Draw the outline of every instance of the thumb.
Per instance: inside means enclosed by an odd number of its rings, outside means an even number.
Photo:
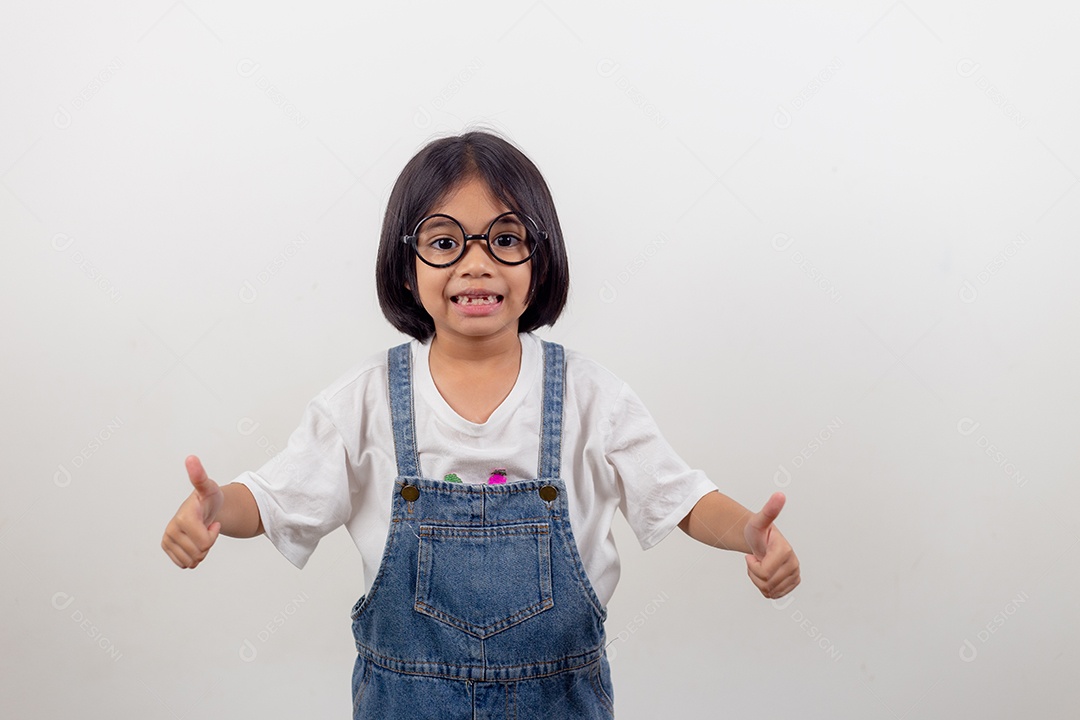
[[[745,530],[745,536],[753,552],[754,557],[760,561],[764,557],[770,528],[783,507],[786,499],[783,492],[775,492],[766,502],[761,511],[751,516],[747,523]]]
[[[208,477],[198,457],[192,455],[187,457],[185,463],[190,481],[201,501],[214,493],[218,490],[218,485]]]
[[[777,518],[786,501],[784,493],[777,491],[766,502],[761,511],[753,516],[750,522],[759,529],[765,529]]]
[[[220,532],[221,524],[220,522],[214,522],[207,528],[209,535],[210,544],[213,545],[217,538]]]

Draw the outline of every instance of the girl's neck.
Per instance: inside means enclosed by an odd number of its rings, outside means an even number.
[[[520,369],[522,347],[517,333],[512,333],[505,337],[494,337],[472,342],[455,342],[456,338],[437,335],[432,339],[428,361],[429,369],[436,388],[448,405],[461,417],[474,423],[485,423],[506,398],[515,386]]]
[[[516,332],[509,331],[485,338],[458,337],[452,334],[441,335],[436,334],[432,339],[429,351],[429,360],[444,367],[465,365],[480,366],[503,365],[510,363],[516,364],[520,363],[521,349],[520,338]]]

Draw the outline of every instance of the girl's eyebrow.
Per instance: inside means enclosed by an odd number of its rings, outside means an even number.
[[[424,222],[424,229],[431,230],[447,227],[454,227],[455,223],[460,224],[456,219],[451,220],[450,218],[442,216],[435,216]],[[502,217],[498,219],[498,225],[503,226],[509,224],[519,226],[524,226],[519,218],[515,217]],[[492,222],[496,221],[493,218]]]
[[[453,226],[456,222],[446,217],[436,217],[428,220],[423,223],[425,228],[439,228],[447,226]]]

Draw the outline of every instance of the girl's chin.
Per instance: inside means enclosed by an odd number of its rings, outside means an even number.
[[[518,331],[520,314],[513,316],[506,313],[465,314],[452,311],[435,322],[436,334],[467,336],[477,338],[498,335],[508,331],[516,335]]]

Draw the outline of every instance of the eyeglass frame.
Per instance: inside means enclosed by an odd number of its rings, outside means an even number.
[[[489,254],[495,261],[508,266],[517,266],[529,261],[536,254],[541,242],[546,242],[548,238],[547,234],[532,217],[518,211],[509,211],[502,213],[492,220],[484,234],[473,234],[467,233],[461,223],[456,218],[444,213],[435,213],[424,217],[415,226],[413,232],[402,236],[402,240],[405,244],[410,246],[417,258],[429,266],[435,268],[444,268],[452,266],[461,260],[466,253],[469,240],[484,240]],[[435,217],[447,218],[460,228],[463,240],[461,250],[458,256],[448,263],[436,264],[425,259],[418,248],[418,232],[423,223]],[[535,231],[537,240],[526,258],[518,261],[507,261],[499,258],[492,248],[490,235],[495,224],[508,215],[512,215],[522,218],[532,224]],[[525,226],[526,233],[530,232],[529,226]]]

